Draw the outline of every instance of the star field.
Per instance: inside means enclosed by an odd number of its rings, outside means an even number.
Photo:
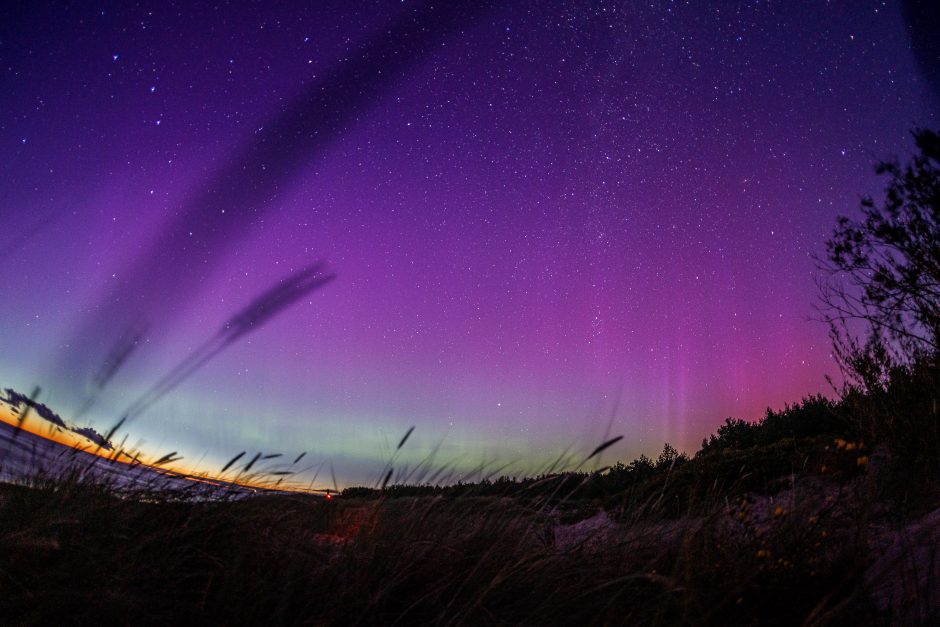
[[[0,384],[25,390],[39,383],[65,418],[80,405],[108,348],[124,329],[143,320],[148,331],[86,420],[106,429],[126,405],[260,293],[287,274],[325,258],[338,278],[222,354],[133,423],[128,432],[156,451],[177,450],[208,467],[243,449],[299,454],[334,464],[341,482],[371,481],[402,432],[417,425],[405,455],[420,461],[440,441],[439,462],[467,469],[496,458],[536,467],[571,445],[591,450],[609,429],[626,437],[614,455],[655,454],[666,440],[689,451],[729,415],[751,419],[810,393],[831,392],[824,376],[836,374],[824,325],[813,322],[814,262],[838,215],[855,212],[861,194],[879,192],[873,162],[910,151],[912,125],[937,127],[937,97],[917,60],[902,7],[892,2],[480,2],[473,8],[378,1],[293,7],[231,2],[79,5],[20,3],[0,22],[0,213],[5,241],[0,262]]]

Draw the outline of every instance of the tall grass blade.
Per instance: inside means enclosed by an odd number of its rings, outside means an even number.
[[[110,440],[115,434],[123,425],[127,419],[127,416],[125,415],[106,433],[103,439],[105,442],[109,442]]]
[[[242,451],[231,459],[223,467],[220,472],[220,474],[223,474],[230,468],[240,459],[246,454],[246,451]]]
[[[248,472],[261,457],[262,454],[259,452],[250,460],[243,470],[244,472]]]
[[[175,461],[183,458],[178,458],[174,459],[175,454],[176,456],[176,451],[174,451],[162,457],[153,464],[155,466],[159,466],[167,463],[171,461]]]
[[[600,445],[589,455],[584,459],[587,461],[598,455],[618,442],[623,439],[624,435],[620,435],[610,439]]]
[[[400,450],[404,445],[407,441],[413,432],[416,426],[411,426],[406,432],[400,441],[398,445],[396,450]]]

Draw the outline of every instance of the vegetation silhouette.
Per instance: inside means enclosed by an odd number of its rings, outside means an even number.
[[[841,393],[847,414],[861,436],[884,445],[891,461],[889,472],[894,478],[888,492],[918,501],[922,492],[940,477],[940,134],[929,129],[914,129],[913,135],[918,152],[904,166],[895,159],[878,164],[875,172],[888,178],[883,200],[879,203],[869,196],[861,201],[861,219],[839,218],[834,235],[827,241],[827,258],[819,263],[824,273],[819,282],[822,319],[829,325],[834,351],[846,380]]]
[[[869,196],[862,200],[862,219],[839,218],[835,233],[827,243],[827,260],[821,265],[826,274],[820,285],[823,314],[833,330],[835,343],[840,355],[850,357],[853,345],[858,343],[845,327],[851,321],[861,321],[868,341],[882,343],[895,364],[910,364],[940,351],[940,250],[937,245],[940,240],[940,137],[934,131],[919,129],[913,133],[919,153],[904,167],[896,161],[881,162],[876,168],[876,173],[889,177],[884,200],[880,205]]]

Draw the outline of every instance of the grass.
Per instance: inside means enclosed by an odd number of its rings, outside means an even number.
[[[397,456],[413,431],[405,433],[374,488],[352,487],[335,497],[242,489],[225,482],[194,482],[153,472],[149,481],[121,482],[119,474],[90,470],[112,462],[64,448],[64,461],[0,487],[0,617],[11,624],[233,624],[296,625],[751,625],[936,624],[940,621],[940,554],[940,494],[930,472],[936,465],[936,439],[868,428],[861,416],[876,426],[886,424],[882,414],[911,422],[923,436],[935,433],[935,416],[927,410],[933,388],[919,384],[881,395],[849,396],[836,403],[813,397],[755,423],[730,420],[691,458],[666,444],[656,461],[645,457],[593,471],[580,470],[618,438],[602,443],[582,462],[564,456],[540,475],[520,479],[490,476],[475,482],[440,484],[430,462],[395,475]],[[240,452],[220,470],[227,480],[276,485],[303,459]],[[20,448],[32,436],[16,430]]]
[[[392,496],[394,490],[335,498],[285,494],[211,500],[142,491],[134,495],[82,475],[33,478],[27,485],[3,485],[0,495],[0,615],[15,624],[114,623],[385,625],[441,624],[445,625],[878,624],[935,620],[938,598],[926,598],[937,579],[928,578],[918,597],[893,608],[879,601],[866,581],[867,570],[893,529],[902,528],[874,490],[868,468],[823,473],[802,471],[786,480],[769,470],[759,491],[746,467],[764,457],[772,470],[784,454],[757,448],[750,455],[724,451],[720,459],[704,456],[665,468],[628,489],[610,494],[585,489],[590,480],[517,482],[507,496],[487,492],[493,485],[465,486],[463,491]],[[858,455],[844,443],[817,441],[778,445],[798,457],[818,448],[811,462],[838,465],[838,458]],[[744,464],[738,480],[703,492],[700,477],[722,466]],[[903,579],[904,568],[883,576]]]

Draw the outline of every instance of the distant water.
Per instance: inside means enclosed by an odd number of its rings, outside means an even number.
[[[76,475],[86,481],[107,483],[119,492],[132,493],[147,490],[161,491],[169,495],[191,496],[197,498],[216,498],[244,496],[258,490],[226,482],[215,481],[209,482],[202,479],[183,475],[140,464],[133,465],[112,460],[50,440],[0,421],[0,481],[22,483],[44,477],[59,478]]]

